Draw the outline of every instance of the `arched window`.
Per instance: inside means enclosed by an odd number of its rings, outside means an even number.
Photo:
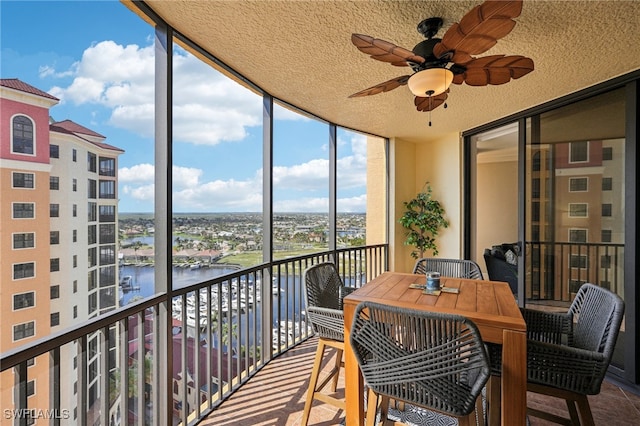
[[[13,129],[12,138],[12,152],[14,153],[27,154],[34,155],[34,132],[33,123],[27,116],[18,115],[13,118],[12,131]]]

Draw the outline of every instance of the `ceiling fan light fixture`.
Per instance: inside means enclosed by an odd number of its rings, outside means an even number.
[[[436,67],[438,68],[430,68],[417,72],[410,77],[407,83],[410,90],[415,96],[424,97],[439,95],[447,90],[452,82],[454,77],[453,72],[446,68]]]

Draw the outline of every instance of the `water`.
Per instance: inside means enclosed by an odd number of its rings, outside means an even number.
[[[155,285],[154,266],[122,266],[120,270],[120,280],[125,276],[131,276],[132,287],[137,290],[121,293],[121,306],[125,305],[134,297],[144,298],[155,294]],[[236,270],[230,267],[203,268],[195,269],[173,267],[173,282],[174,288],[179,288],[196,283],[205,281],[214,277],[230,273]]]

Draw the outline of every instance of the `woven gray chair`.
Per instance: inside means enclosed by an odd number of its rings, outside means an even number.
[[[459,278],[478,279],[483,279],[483,275],[478,264],[470,260],[438,258],[421,258],[416,261],[413,272],[415,274],[424,274],[428,271],[438,272],[443,276]]]
[[[342,298],[356,289],[345,287],[334,264],[330,262],[325,262],[309,267],[304,274],[304,285],[306,301],[306,314],[315,332],[319,337],[313,368],[307,393],[302,422],[303,426],[307,425],[313,400],[317,399],[344,410],[345,406],[344,400],[322,392],[326,385],[331,381],[331,392],[335,393],[340,371],[344,364],[342,358],[344,347],[344,320],[342,308]],[[337,350],[335,364],[332,370],[322,381],[318,383],[326,347],[333,347]]]
[[[589,283],[581,286],[567,313],[557,313],[526,309],[522,309],[527,328],[527,357],[528,391],[565,399],[569,413],[570,419],[565,418],[539,410],[528,408],[527,414],[560,424],[585,425],[595,425],[587,396],[599,394],[601,385],[610,363],[624,313],[624,302],[619,296],[608,290]],[[499,371],[501,353],[491,353],[492,372],[491,387],[499,386],[499,379],[494,378]]]
[[[483,424],[481,392],[490,375],[489,359],[476,325],[468,319],[457,315],[401,308],[370,302],[361,302],[356,309],[350,336],[350,341],[365,382],[369,389],[367,409],[367,426],[375,423],[378,396],[382,396],[381,402],[382,422],[386,420],[389,398],[459,418],[459,425],[476,425],[476,412],[479,407],[478,421]]]

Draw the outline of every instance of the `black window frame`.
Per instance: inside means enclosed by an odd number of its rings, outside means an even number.
[[[12,172],[12,188],[29,189],[35,189],[35,174],[27,172]]]
[[[28,155],[35,155],[35,144],[34,129],[35,129],[33,121],[28,117],[24,115],[17,115],[12,118],[12,131],[11,152],[15,154]]]

